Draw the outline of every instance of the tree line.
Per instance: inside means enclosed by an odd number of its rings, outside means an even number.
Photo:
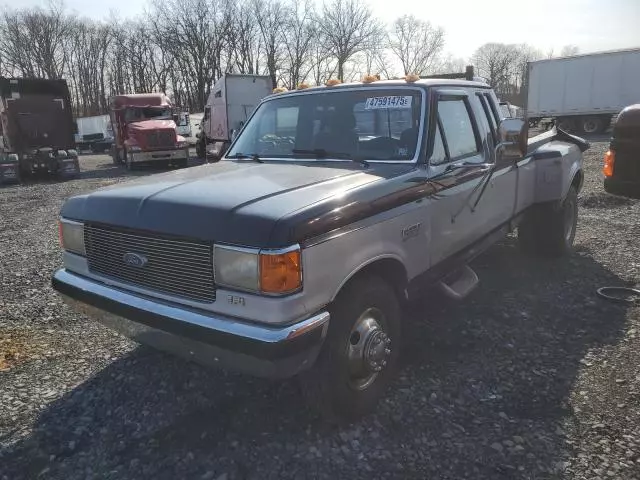
[[[470,59],[457,58],[445,53],[445,30],[413,15],[403,15],[388,25],[383,24],[361,0],[327,0],[318,9],[308,0],[150,0],[141,18],[123,20],[113,16],[97,21],[78,17],[68,12],[60,0],[52,0],[46,8],[5,9],[0,15],[0,76],[65,78],[69,86],[76,116],[85,116],[107,113],[109,96],[123,93],[164,92],[181,108],[194,112],[201,112],[213,82],[225,73],[263,74],[270,76],[274,84],[292,89],[303,83],[320,85],[331,77],[350,82],[372,73],[388,78],[411,74],[462,72],[467,64],[473,64],[478,75],[486,77],[499,94],[517,94],[522,84],[523,68],[528,61],[544,57],[543,53],[528,45],[486,44],[478,48]],[[562,54],[575,53],[574,47],[566,47]]]

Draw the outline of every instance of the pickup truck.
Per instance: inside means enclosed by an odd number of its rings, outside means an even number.
[[[525,253],[563,256],[572,250],[578,215],[577,195],[583,184],[583,153],[590,145],[580,138],[555,129],[530,139],[522,119],[502,118],[497,97],[487,84],[473,80],[408,78],[326,85],[270,95],[261,101],[220,162],[142,178],[69,198],[61,209],[59,226],[65,264],[52,277],[52,286],[74,307],[134,340],[211,367],[218,366],[269,378],[298,377],[305,398],[331,421],[353,420],[372,411],[395,377],[402,348],[402,311],[407,301],[431,288],[454,300],[463,300],[480,281],[468,262],[515,228]]]

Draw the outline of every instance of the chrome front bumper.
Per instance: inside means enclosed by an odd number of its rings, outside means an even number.
[[[269,378],[287,378],[295,375],[313,364],[325,339],[329,321],[329,312],[322,312],[294,324],[282,327],[272,327],[243,322],[237,319],[205,313],[114,288],[61,268],[52,277],[52,286],[74,310],[88,315],[104,325],[136,341],[207,366],[220,367]]]
[[[184,159],[188,159],[187,148],[167,150],[163,150],[140,152],[132,152],[132,159],[134,163],[142,162],[165,161]]]

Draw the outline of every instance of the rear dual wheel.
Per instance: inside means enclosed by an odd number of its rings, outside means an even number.
[[[575,238],[578,216],[577,191],[576,186],[571,186],[567,195],[563,201],[555,202],[534,206],[531,211],[527,212],[522,222],[518,227],[518,239],[520,246],[525,252],[550,256],[560,256],[569,253],[572,249]]]
[[[319,356],[314,365],[300,376],[301,387],[310,405],[320,412],[327,420],[335,422],[355,420],[373,410],[393,379],[397,369],[401,331],[400,324],[401,310],[396,293],[387,282],[376,276],[362,276],[351,281],[339,295],[330,311],[331,316],[328,333]]]

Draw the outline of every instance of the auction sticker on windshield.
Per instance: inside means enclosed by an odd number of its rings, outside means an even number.
[[[412,96],[389,96],[375,97],[367,98],[365,105],[365,110],[374,109],[391,108],[395,108],[406,109],[411,108],[412,100]]]

